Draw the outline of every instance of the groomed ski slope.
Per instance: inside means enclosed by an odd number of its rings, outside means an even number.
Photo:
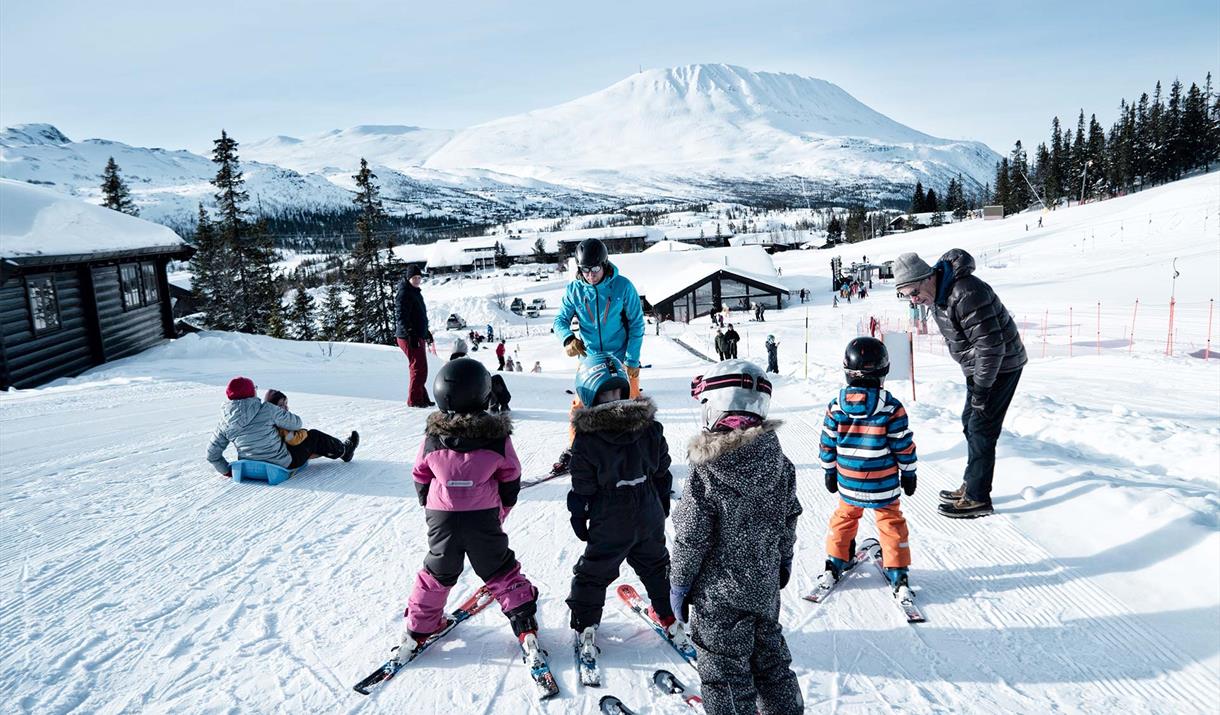
[[[583,690],[577,685],[563,598],[581,545],[569,531],[563,478],[524,492],[506,527],[526,573],[541,589],[542,638],[562,688],[558,699],[538,704],[507,623],[493,606],[369,698],[350,687],[385,658],[426,546],[426,528],[408,475],[427,413],[406,408],[406,360],[396,349],[358,345],[324,345],[203,332],[43,388],[0,396],[0,700],[6,713],[593,713],[602,694],[613,693],[640,713],[686,712],[680,701],[654,699],[649,676],[663,666],[692,686],[698,677],[614,600],[612,587],[600,634],[605,687]],[[1078,294],[1105,301],[1168,299],[1168,254],[1179,255],[1178,300],[1204,301],[1220,292],[1220,175],[1213,174],[1116,200],[1045,214],[1043,231],[1024,231],[1024,215],[993,223],[973,222],[827,250],[776,256],[790,286],[814,289],[813,304],[768,313],[766,326],[747,323],[741,353],[758,358],[767,331],[781,340],[781,366],[773,406],[784,448],[798,469],[802,505],[795,571],[781,616],[809,712],[1209,713],[1220,697],[1220,362],[1144,349],[1035,358],[1026,370],[999,444],[994,518],[954,522],[935,515],[936,490],[957,486],[965,456],[958,417],[965,390],[955,364],[937,353],[918,353],[918,401],[911,402],[909,381],[889,384],[908,407],[920,454],[918,493],[902,502],[911,528],[912,582],[929,623],[907,626],[871,568],[855,573],[820,607],[801,600],[821,566],[826,523],[837,498],[823,491],[815,444],[824,405],[840,385],[841,348],[869,315],[904,313],[884,284],[866,301],[830,307],[829,258],[885,260],[912,248],[932,259],[954,245],[981,255],[1002,246],[1005,260],[981,259],[979,270],[1016,314],[1064,306]],[[358,428],[362,445],[351,465],[320,460],[281,486],[234,484],[217,476],[202,458],[229,378],[239,373],[284,391],[308,424],[340,435]],[[508,375],[516,423],[515,442],[528,477],[544,473],[564,444],[572,366],[537,320],[531,328],[477,298],[493,284],[485,279],[425,286],[434,321],[456,308],[472,322],[492,316],[527,366],[540,359],[544,373]],[[670,336],[702,350],[709,335],[704,323],[646,338],[643,385],[659,404],[680,485],[686,474],[684,445],[697,430],[698,409],[688,394],[689,379],[706,366]],[[562,282],[496,281],[512,295],[547,297],[554,310]],[[478,585],[469,571],[454,590],[452,603]],[[1072,240],[1091,228],[1098,238],[1087,254]],[[808,377],[801,352],[807,314],[811,328]],[[1103,227],[1125,220],[1122,237],[1107,244]],[[443,357],[450,334],[437,333]],[[866,516],[860,535],[876,533]]]

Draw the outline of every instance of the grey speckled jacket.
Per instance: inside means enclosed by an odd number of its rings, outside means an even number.
[[[796,470],[782,450],[775,431],[778,421],[768,421],[756,427],[738,431],[701,433],[692,440],[688,452],[690,471],[684,491],[672,515],[676,530],[671,556],[670,583],[691,588],[693,598],[710,597],[717,603],[742,611],[773,616],[778,612],[779,574],[781,563],[793,559],[796,522],[802,510],[795,492]]]
[[[969,253],[961,249],[952,249],[944,254],[936,265],[937,284],[934,317],[953,357],[959,364],[967,377],[972,377],[979,388],[988,389],[993,385],[998,374],[1012,372],[1023,367],[1027,361],[1027,355],[1014,320],[991,287],[974,275],[975,261]]]
[[[287,467],[292,461],[278,428],[293,430],[302,429],[302,421],[300,417],[278,406],[264,402],[256,396],[244,399],[228,401],[223,407],[220,420],[207,451],[207,459],[220,474],[230,471],[230,465],[224,456],[225,449],[230,442],[236,447],[239,459],[264,461]]]

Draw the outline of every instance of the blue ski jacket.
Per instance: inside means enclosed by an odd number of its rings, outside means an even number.
[[[579,276],[570,282],[563,297],[561,307],[553,323],[553,330],[565,344],[574,334],[570,326],[573,315],[579,319],[581,338],[589,352],[607,352],[613,354],[628,367],[639,367],[641,346],[645,330],[645,322],[640,298],[633,284],[621,274],[613,264],[608,264],[606,275],[597,285],[590,285]]]

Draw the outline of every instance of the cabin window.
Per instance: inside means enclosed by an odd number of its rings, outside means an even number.
[[[120,287],[124,311],[137,308],[143,305],[142,296],[142,289],[139,264],[120,264]]]
[[[60,329],[61,325],[59,306],[53,275],[46,275],[30,276],[26,278],[26,289],[33,331],[36,335]]]
[[[155,305],[158,301],[158,290],[157,271],[155,263],[146,262],[141,264],[140,263],[143,282],[143,297],[144,305]]]

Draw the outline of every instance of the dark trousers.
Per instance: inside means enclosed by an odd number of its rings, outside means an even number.
[[[409,380],[408,405],[414,407],[427,407],[430,400],[427,393],[426,384],[428,372],[427,354],[423,338],[414,338],[408,339],[398,338],[396,342],[409,361]]]
[[[501,354],[497,354],[497,358],[499,364],[497,369],[501,371],[505,369],[505,356]]]
[[[738,356],[737,343],[735,340],[734,342],[730,343],[728,353],[728,358],[733,359],[737,359]]]
[[[665,541],[665,517],[660,500],[651,482],[642,485],[604,490],[595,497],[590,507],[589,538],[585,551],[574,567],[570,593],[567,603],[571,611],[571,628],[578,630],[600,623],[608,585],[618,578],[622,562],[626,560],[644,585],[648,598],[660,618],[667,618],[673,615],[669,602],[669,583],[668,578],[669,556]]]
[[[499,521],[499,509],[492,508],[475,511],[457,512],[426,510],[429,550],[423,564],[442,586],[451,587],[459,580],[467,558],[478,577],[485,582],[511,569],[518,563]]]
[[[343,442],[330,435],[315,429],[309,429],[305,440],[296,445],[286,445],[291,457],[291,462],[288,468],[293,469],[299,468],[313,456],[320,456],[338,460],[343,454],[345,448]]]
[[[967,395],[961,419],[964,433],[967,441],[968,459],[963,480],[966,486],[966,495],[970,500],[990,503],[995,463],[996,444],[1002,431],[1002,424],[1018,384],[1022,370],[999,374],[989,392],[985,406],[982,412],[971,407],[971,398],[974,391],[974,379],[967,377]]]
[[[791,655],[776,618],[730,608],[697,598],[693,604],[690,635],[698,654],[698,664],[704,707],[709,715],[717,715],[721,713],[779,715],[798,715],[803,712],[803,697],[795,674],[791,669]]]
[[[778,362],[777,349],[768,349],[768,363],[767,372],[778,373]]]

